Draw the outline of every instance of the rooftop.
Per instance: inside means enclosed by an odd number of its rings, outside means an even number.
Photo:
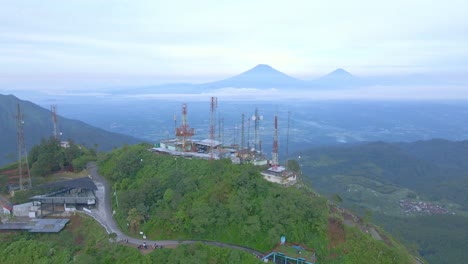
[[[69,219],[31,219],[33,220],[22,222],[9,222],[11,223],[0,224],[0,230],[26,230],[33,233],[56,233],[62,230],[69,221]]]
[[[92,190],[97,190],[97,188],[93,181],[88,177],[81,177],[83,178],[78,178],[66,181],[55,182],[53,183],[42,185],[35,187],[36,188],[55,188],[53,187],[70,188],[76,189],[78,188]]]

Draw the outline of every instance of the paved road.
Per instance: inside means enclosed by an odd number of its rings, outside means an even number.
[[[209,245],[234,249],[240,250],[260,256],[264,255],[263,253],[250,248],[213,241],[195,240],[186,240],[182,241],[170,240],[143,240],[130,237],[123,233],[118,227],[112,216],[111,199],[110,188],[106,179],[97,173],[97,167],[95,163],[89,163],[87,169],[98,189],[96,192],[98,202],[96,208],[91,210],[91,214],[86,213],[96,219],[106,230],[108,234],[113,233],[117,234],[117,241],[127,241],[130,243],[137,245],[141,245],[145,241],[147,245],[151,245],[156,244],[166,246],[177,246],[180,244],[189,244],[197,242],[201,242]]]

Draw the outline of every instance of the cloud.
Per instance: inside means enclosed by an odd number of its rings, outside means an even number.
[[[159,77],[166,75],[177,81],[177,76],[201,79],[213,76],[229,76],[243,71],[259,63],[269,64],[294,76],[320,75],[340,67],[361,75],[429,72],[429,73],[449,72],[462,73],[468,70],[468,45],[466,13],[468,2],[460,0],[427,3],[422,0],[409,1],[399,0],[382,2],[369,0],[343,1],[336,0],[324,1],[293,0],[289,2],[279,1],[218,1],[214,0],[188,1],[151,1],[105,0],[99,1],[83,0],[78,2],[45,0],[35,3],[25,0],[3,2],[0,11],[0,72],[13,74],[86,73],[125,75],[153,74]],[[39,78],[30,82],[46,82]]]
[[[328,90],[286,90],[272,89],[238,88],[226,88],[214,90],[206,93],[181,93],[159,94],[145,94],[123,95],[119,97],[124,98],[143,100],[152,100],[157,99],[162,100],[181,101],[204,101],[211,96],[215,96],[224,101],[306,101],[329,100],[394,100],[398,101],[405,100],[468,100],[468,86],[373,86],[354,89]]]

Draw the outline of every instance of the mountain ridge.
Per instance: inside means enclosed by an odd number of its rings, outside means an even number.
[[[6,95],[0,94],[0,131],[2,131],[0,139],[0,166],[16,160],[17,144],[17,129],[16,127],[17,103],[19,103],[23,114],[24,126],[25,144],[28,150],[34,145],[38,144],[43,138],[51,137],[53,129],[50,111],[35,104],[29,101],[22,100],[13,95]],[[63,134],[63,140],[72,140],[76,143],[85,145],[89,147],[96,146],[98,150],[107,151],[115,147],[125,144],[132,144],[142,142],[138,139],[130,136],[110,132],[97,128],[78,120],[69,119],[58,115],[57,117],[60,130]]]
[[[220,80],[198,84],[190,83],[171,83],[156,85],[151,85],[143,87],[135,87],[128,89],[120,89],[118,93],[164,93],[188,93],[196,91],[201,92],[206,92],[224,88],[242,88],[265,89],[306,89],[341,88],[345,88],[361,84],[360,79],[344,69],[339,68],[319,78],[312,80],[305,80],[293,77],[276,69],[268,64],[259,64],[236,75]]]

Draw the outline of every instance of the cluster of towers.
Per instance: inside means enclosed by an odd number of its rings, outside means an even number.
[[[16,127],[17,125],[17,138],[18,160],[18,187],[12,187],[13,191],[15,189],[23,190],[32,188],[32,183],[29,165],[27,150],[25,142],[24,133],[24,125],[25,125],[23,113],[22,113],[20,104],[21,103],[17,102]],[[56,105],[51,105],[50,109],[52,117],[53,128],[52,135],[55,139],[60,140],[61,133],[59,132],[57,118],[57,109]],[[11,185],[15,185],[12,181]]]
[[[217,115],[218,101],[216,97],[210,97],[210,113],[209,134],[207,139],[201,140],[192,139],[195,135],[195,129],[189,126],[187,117],[188,111],[187,103],[182,104],[182,116],[180,126],[177,126],[177,119],[174,115],[174,126],[176,138],[172,139],[162,140],[157,148],[153,148],[153,151],[180,156],[191,157],[195,157],[207,159],[231,158],[234,163],[252,163],[256,165],[270,165],[270,169],[274,172],[282,171],[285,169],[279,165],[278,122],[278,115],[274,116],[274,125],[272,159],[268,160],[264,155],[262,149],[262,142],[260,134],[261,122],[263,122],[263,118],[257,107],[254,113],[250,118],[246,118],[246,115],[242,112],[240,125],[235,125],[234,139],[231,144],[223,144],[224,138],[224,118]],[[240,140],[237,140],[238,134],[240,128]],[[289,113],[288,115],[288,135],[289,133]],[[253,133],[249,130],[253,127]]]

